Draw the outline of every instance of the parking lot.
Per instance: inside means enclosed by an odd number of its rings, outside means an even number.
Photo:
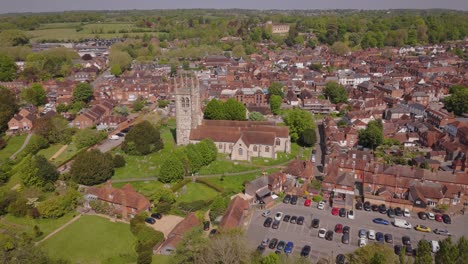
[[[331,208],[327,205],[324,210],[317,209],[317,203],[313,202],[310,207],[304,206],[304,200],[299,198],[297,205],[279,203],[271,209],[270,217],[274,218],[275,212],[282,212],[286,215],[295,216],[303,216],[305,219],[303,226],[282,221],[277,229],[263,227],[265,217],[261,216],[264,210],[259,210],[255,211],[248,226],[247,235],[252,247],[257,247],[263,239],[267,238],[271,239],[276,237],[278,240],[291,241],[295,244],[293,254],[299,254],[303,246],[308,245],[312,248],[310,255],[312,260],[316,261],[321,258],[330,259],[334,259],[338,253],[344,254],[352,252],[358,248],[358,233],[359,229],[374,230],[378,232],[393,234],[393,244],[384,243],[392,247],[397,244],[402,244],[402,236],[409,236],[411,239],[411,243],[414,249],[420,239],[433,240],[440,240],[446,237],[430,233],[421,232],[413,229],[404,229],[395,227],[392,225],[384,225],[376,224],[371,221],[375,218],[382,218],[392,222],[392,219],[385,214],[381,214],[377,212],[369,212],[362,210],[355,210],[355,219],[349,219],[344,217],[334,216],[331,213]],[[414,212],[411,218],[406,218],[413,226],[420,224],[430,227],[433,230],[437,228],[442,229],[447,229],[455,240],[460,236],[468,234],[468,230],[463,227],[468,221],[468,215],[452,217],[452,224],[448,225],[443,223],[432,220],[420,220]],[[318,238],[318,232],[319,228],[312,228],[311,223],[314,218],[320,219],[320,228],[324,228],[328,230],[334,230],[336,224],[340,224],[351,227],[350,234],[350,244],[345,244],[341,243],[342,234],[335,233],[333,237],[333,241],[328,241],[323,238]],[[265,253],[275,252],[267,247]],[[373,243],[368,240],[367,243]]]

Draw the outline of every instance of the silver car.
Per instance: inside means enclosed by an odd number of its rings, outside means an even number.
[[[367,238],[367,230],[365,229],[360,229],[359,232],[359,238]]]

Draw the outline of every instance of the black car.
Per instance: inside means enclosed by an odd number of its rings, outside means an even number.
[[[377,211],[379,210],[379,206],[374,204],[372,205],[371,206],[372,211],[376,212]]]
[[[419,211],[418,216],[421,220],[426,220],[427,218],[427,214],[424,212],[420,212]]]
[[[298,196],[294,195],[293,195],[290,202],[292,205],[296,205],[297,204]]]
[[[411,244],[409,244],[405,246],[405,250],[406,250],[405,252],[407,256],[414,256],[414,252],[412,247]]]
[[[272,225],[273,230],[274,229],[278,229],[280,222],[279,220],[275,220]]]
[[[152,217],[156,219],[161,219],[162,218],[162,214],[158,213],[154,213],[150,215],[152,216],[150,217]]]
[[[343,234],[349,234],[350,232],[350,227],[348,226],[344,226],[343,229]]]
[[[362,210],[363,208],[363,204],[361,202],[357,202],[355,208],[356,206],[356,210]]]
[[[365,203],[364,201],[363,207],[365,211],[371,211],[371,206],[370,202],[366,201]]]
[[[336,263],[339,264],[345,264],[345,256],[342,254],[338,254],[340,255],[337,255],[336,259]]]
[[[284,248],[286,244],[286,242],[284,241],[280,241],[277,246],[277,250],[284,250]]]
[[[283,203],[287,204],[290,203],[291,199],[291,195],[288,194],[284,197],[283,202]]]
[[[384,234],[380,232],[377,232],[376,235],[376,241],[380,242],[384,242]]]
[[[275,249],[278,243],[278,239],[274,238],[270,240],[268,247],[271,249]]]
[[[390,208],[387,210],[387,213],[388,217],[393,218],[395,218],[396,215],[394,209]]]
[[[275,254],[279,255],[283,253],[282,252],[281,250],[277,250],[276,249]]]
[[[349,233],[345,233],[347,234],[343,234],[342,239],[342,243],[345,244],[349,244]]]
[[[303,225],[304,221],[304,217],[303,216],[299,216],[297,219],[296,223],[299,225]]]
[[[118,132],[120,133],[115,134],[120,137],[124,137],[126,135],[124,133]]]
[[[215,236],[218,232],[217,229],[212,229],[209,234],[210,238],[211,237]]]
[[[379,212],[382,214],[386,214],[387,213],[387,209],[385,205],[386,204],[381,204],[379,207]]]
[[[283,217],[283,221],[285,222],[289,222],[289,221],[291,217],[290,215],[286,215]]]
[[[265,246],[264,245],[260,245],[257,247],[257,251],[260,253],[263,253],[265,250]]]
[[[320,220],[316,218],[312,220],[312,227],[315,228],[319,228],[320,224]]]
[[[292,216],[290,220],[290,223],[295,224],[296,224],[297,221],[297,217],[296,216]]]
[[[271,227],[271,225],[273,221],[274,220],[270,217],[269,217],[265,219],[264,223],[264,227]]]
[[[402,239],[403,245],[409,245],[411,244],[411,240],[409,236],[403,236]]]
[[[330,230],[328,230],[325,235],[325,239],[331,241],[333,240],[333,236],[334,232]]]
[[[388,243],[393,243],[393,239],[392,235],[387,233],[384,237],[385,237],[385,241]]]
[[[300,254],[303,257],[308,257],[310,253],[311,249],[312,248],[308,245],[307,245],[303,247]]]
[[[395,215],[399,217],[403,216],[403,212],[401,208],[400,207],[396,207],[394,211],[395,211]]]
[[[339,216],[342,217],[346,217],[346,209],[344,208],[340,208],[339,211]]]
[[[451,219],[449,215],[445,214],[443,214],[442,217],[444,223],[447,224],[451,224]]]
[[[394,251],[396,255],[400,255],[401,249],[402,251],[402,246],[400,245],[395,245],[394,247]]]
[[[210,221],[206,221],[202,224],[204,224],[204,230],[207,231],[210,229]]]
[[[146,219],[145,217],[145,222],[151,224],[155,224],[156,220],[155,219],[151,217],[147,217]]]

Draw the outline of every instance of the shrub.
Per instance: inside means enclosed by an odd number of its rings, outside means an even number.
[[[223,192],[224,191],[224,187],[219,185],[215,183],[210,182],[206,179],[202,178],[197,178],[196,181],[197,182],[205,185],[219,192]]]
[[[212,200],[195,200],[197,201],[185,202],[181,202],[178,207],[179,209],[185,212],[191,212],[203,209],[205,208],[212,203]]]
[[[314,195],[312,200],[315,202],[319,202],[323,200],[323,197],[320,195]]]
[[[174,193],[175,192],[177,191],[191,181],[191,179],[190,178],[186,178],[172,186],[171,189]]]
[[[123,156],[118,154],[116,154],[113,159],[114,167],[114,168],[118,168],[123,167],[126,165],[126,162]]]

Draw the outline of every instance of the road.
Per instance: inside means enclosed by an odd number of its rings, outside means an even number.
[[[316,130],[316,134],[317,142],[314,147],[315,153],[311,153],[311,158],[310,156],[311,161],[313,161],[315,165],[315,170],[314,175],[317,176],[323,176],[323,171],[325,147],[325,143],[323,133],[323,127],[321,119],[320,121],[316,121],[317,128]]]
[[[254,212],[247,230],[247,235],[250,245],[255,249],[264,238],[277,238],[286,242],[291,241],[294,243],[294,253],[298,254],[304,245],[310,245],[312,249],[311,253],[311,257],[314,262],[321,258],[330,259],[330,257],[334,259],[338,253],[350,253],[358,248],[358,231],[363,228],[367,230],[372,229],[378,232],[393,234],[394,243],[388,246],[402,244],[401,240],[404,235],[411,236],[411,244],[415,247],[420,239],[435,240],[443,239],[446,237],[437,235],[433,233],[425,233],[411,229],[412,230],[398,228],[391,225],[386,226],[373,223],[371,219],[379,217],[392,221],[387,216],[376,212],[368,212],[361,210],[355,211],[356,217],[354,220],[331,215],[331,210],[328,206],[323,210],[318,210],[314,202],[308,207],[303,206],[303,199],[300,198],[297,205],[284,204],[282,203],[271,209],[272,213],[270,217],[274,217],[274,213],[280,211],[286,214],[306,217],[305,218],[304,226],[287,223],[282,221],[278,229],[266,228],[262,226],[265,219],[261,214],[264,211],[258,210]],[[423,224],[429,227],[433,230],[437,228],[447,229],[452,233],[455,240],[460,236],[468,237],[468,229],[465,228],[465,224],[468,223],[468,215],[452,217],[452,224],[448,225],[431,220],[421,220],[414,217],[407,219],[412,225]],[[336,224],[340,223],[351,227],[350,238],[350,245],[341,244],[341,234],[334,234],[333,241],[328,241],[322,238],[318,238],[318,229],[310,227],[313,218],[320,218],[320,228],[325,228],[328,230],[333,230]],[[267,248],[266,254],[273,251]]]

